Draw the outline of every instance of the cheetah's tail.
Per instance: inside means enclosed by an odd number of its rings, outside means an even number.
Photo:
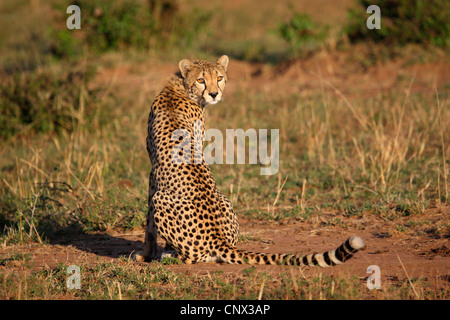
[[[239,264],[273,264],[284,265],[307,266],[311,266],[330,267],[339,264],[341,264],[348,260],[358,251],[365,249],[365,243],[359,236],[351,236],[336,249],[322,253],[317,253],[301,256],[293,254],[274,254],[254,253],[230,248],[222,252],[217,253],[219,258],[225,262]]]

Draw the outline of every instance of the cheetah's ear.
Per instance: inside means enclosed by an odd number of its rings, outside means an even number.
[[[217,61],[217,63],[223,67],[225,71],[227,71],[227,67],[229,62],[229,59],[227,55],[224,55],[220,57]]]
[[[179,62],[179,67],[181,74],[183,78],[186,78],[187,73],[191,70],[194,64],[190,60],[186,59],[184,59]]]

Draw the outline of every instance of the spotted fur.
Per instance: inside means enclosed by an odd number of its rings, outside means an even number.
[[[209,167],[202,156],[195,159],[195,155],[202,154],[200,146],[194,144],[195,139],[190,140],[190,153],[183,156],[186,161],[174,161],[173,151],[181,144],[180,139],[174,137],[174,131],[181,130],[188,133],[192,137],[204,134],[205,106],[221,101],[227,80],[228,56],[223,56],[213,62],[201,60],[195,61],[181,60],[179,64],[180,71],[169,79],[166,85],[153,102],[149,116],[148,125],[147,150],[152,164],[149,182],[148,214],[144,250],[134,255],[138,261],[156,259],[157,237],[158,232],[167,242],[167,251],[174,250],[185,263],[220,261],[241,264],[281,264],[301,266],[314,265],[325,267],[342,263],[350,258],[355,253],[365,247],[363,240],[355,236],[349,238],[336,249],[324,253],[301,256],[293,254],[276,254],[254,253],[236,249],[239,227],[236,215],[229,200],[218,189]]]

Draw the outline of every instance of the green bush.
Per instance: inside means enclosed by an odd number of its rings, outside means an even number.
[[[309,15],[305,14],[296,13],[288,23],[283,23],[278,28],[278,33],[283,39],[287,41],[294,57],[300,56],[310,51],[313,51],[322,44],[326,37],[327,33],[325,28],[322,28],[315,24]]]
[[[65,29],[61,30],[50,30],[51,43],[50,48],[51,46],[51,53],[54,57],[61,58],[70,58],[77,57],[81,52],[81,48],[76,38],[72,37],[72,30]]]
[[[353,9],[349,11],[349,20],[345,30],[346,33],[352,42],[371,40],[377,42],[382,42],[390,44],[404,44],[408,43],[431,44],[441,47],[447,47],[450,43],[450,2],[437,0],[359,0],[357,9]],[[370,14],[366,13],[366,9],[371,5],[376,5],[380,7],[381,13],[381,29],[368,29],[366,25],[366,21]]]
[[[129,0],[116,1],[104,0],[77,0],[72,3],[81,8],[81,30],[57,30],[55,40],[55,51],[58,56],[70,56],[76,46],[72,45],[75,41],[79,47],[86,44],[95,51],[100,52],[104,51],[130,48],[143,49],[163,49],[175,44],[182,47],[190,46],[209,21],[211,13],[195,8],[190,12],[181,13],[174,0],[151,0],[147,1]],[[57,9],[64,13],[66,6],[61,4]]]
[[[147,41],[156,30],[156,25],[150,14],[150,11],[139,2],[135,1],[76,1],[76,4],[81,8],[82,24],[82,30],[88,43],[102,51],[105,50],[133,46],[131,47],[143,48],[148,44]]]
[[[58,132],[62,130],[72,130],[80,115],[81,99],[88,99],[90,93],[87,88],[87,84],[93,73],[80,70],[73,70],[67,71],[47,69],[38,69],[37,71],[20,73],[3,80],[0,89],[0,138],[9,138],[25,128],[35,132]],[[87,120],[92,112],[92,108],[86,108],[84,116]]]

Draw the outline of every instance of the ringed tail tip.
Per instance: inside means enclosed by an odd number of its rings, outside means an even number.
[[[364,250],[366,247],[365,243],[362,238],[361,238],[358,236],[353,236],[349,238],[349,243],[352,248],[356,250]]]

